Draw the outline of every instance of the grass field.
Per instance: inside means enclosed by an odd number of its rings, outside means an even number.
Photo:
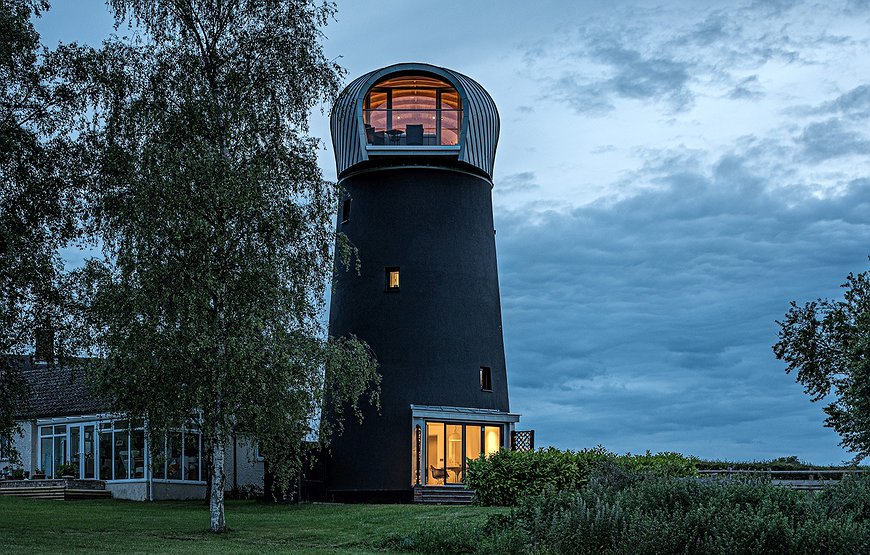
[[[483,521],[487,515],[506,510],[480,507],[453,507],[410,505],[320,505],[276,506],[247,501],[228,501],[227,508],[228,533],[218,536],[208,533],[208,511],[203,502],[167,502],[145,503],[110,500],[80,501],[57,501],[0,497],[0,553],[125,553],[247,553],[356,554],[379,553],[378,542],[390,533],[407,533],[431,523]]]

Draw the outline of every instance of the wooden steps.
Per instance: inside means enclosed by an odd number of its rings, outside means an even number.
[[[474,491],[461,486],[416,486],[414,489],[414,502],[424,504],[451,505],[470,505],[473,501],[474,495]]]
[[[59,479],[57,480],[10,480],[0,481],[0,495],[19,497],[62,500],[89,499],[112,499],[112,493],[105,489],[105,483],[101,481],[89,480]]]

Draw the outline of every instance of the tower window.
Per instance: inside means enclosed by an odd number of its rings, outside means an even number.
[[[385,273],[386,283],[385,287],[387,291],[398,291],[400,286],[400,271],[398,267],[389,267],[385,269]]]
[[[492,376],[490,367],[480,367],[480,385],[482,391],[492,391]]]
[[[341,223],[344,224],[349,222],[351,210],[351,198],[346,198],[343,203],[342,208],[342,218]]]

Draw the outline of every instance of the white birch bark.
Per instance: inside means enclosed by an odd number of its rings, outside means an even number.
[[[212,474],[210,505],[210,528],[211,532],[221,533],[225,531],[226,527],[224,507],[224,490],[225,474],[224,470],[225,460],[225,442],[219,438],[213,441]]]

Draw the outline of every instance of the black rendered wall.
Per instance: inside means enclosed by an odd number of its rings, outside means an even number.
[[[339,267],[335,276],[330,308],[329,331],[333,337],[353,333],[370,344],[378,359],[382,376],[380,414],[363,402],[364,420],[362,424],[347,414],[344,435],[333,439],[327,479],[329,490],[408,491],[411,485],[411,404],[436,405],[509,410],[494,237],[490,181],[473,175],[449,169],[404,167],[363,172],[346,178],[342,183],[352,200],[350,222],[338,225],[360,252],[361,274]],[[401,267],[400,292],[385,292],[385,267]],[[492,392],[480,391],[479,367],[492,367]]]

